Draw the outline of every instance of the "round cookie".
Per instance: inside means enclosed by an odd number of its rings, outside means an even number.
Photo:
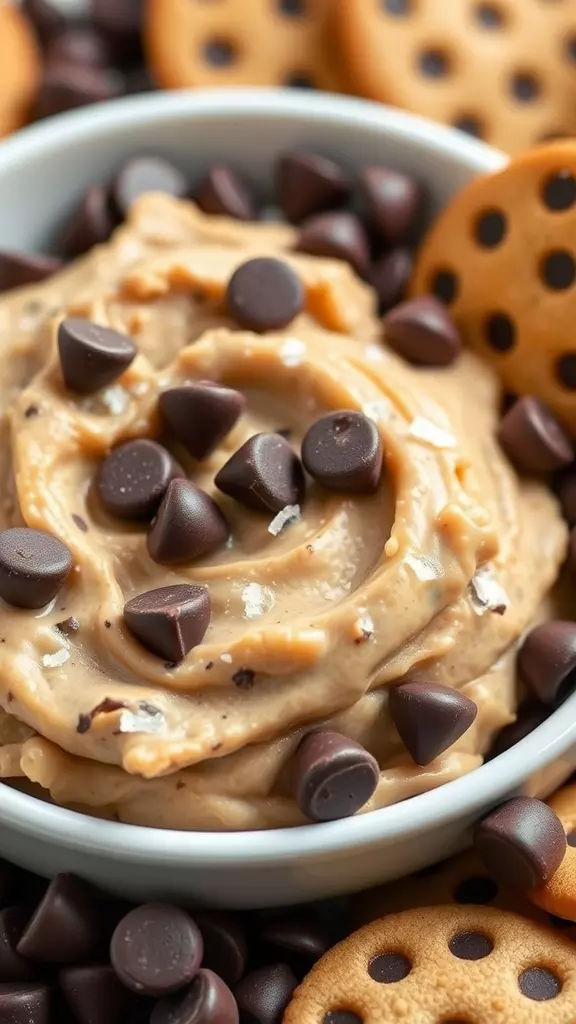
[[[576,9],[574,4],[531,0],[342,0],[337,0],[337,16],[341,41],[354,91],[407,109],[464,130],[513,155],[544,139],[576,132],[575,80],[576,68]]]
[[[145,34],[149,62],[160,85],[167,88],[252,85],[273,86],[295,86],[336,91],[343,91],[341,62],[336,60],[332,35],[332,0],[231,0],[220,0],[216,3],[199,0],[148,0]]]
[[[576,921],[576,783],[572,783],[557,791],[547,802],[560,818],[567,834],[568,844],[564,858],[558,870],[546,884],[530,893],[529,898],[538,906],[552,914],[569,921]]]
[[[366,926],[332,949],[319,961],[296,992],[286,1011],[283,1024],[463,1024],[467,1022],[478,1024],[572,1024],[576,1015],[576,946],[568,939],[545,926],[505,911],[478,907],[442,906],[416,909],[389,916]]]
[[[0,0],[0,137],[6,135],[20,127],[28,120],[38,87],[41,70],[40,54],[33,30],[27,18],[8,0]]]
[[[516,159],[498,173],[475,179],[453,200],[434,223],[419,252],[410,289],[413,296],[432,293],[446,302],[465,340],[496,368],[508,392],[541,398],[575,436],[576,432],[576,340],[572,326],[576,317],[576,141],[564,141],[538,147]]]

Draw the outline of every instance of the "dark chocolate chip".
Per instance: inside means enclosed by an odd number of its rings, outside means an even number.
[[[443,77],[450,71],[450,63],[447,56],[442,50],[432,48],[423,51],[419,56],[418,62],[421,73],[426,77],[431,78],[438,78]]]
[[[293,769],[294,789],[299,808],[307,818],[317,821],[329,821],[351,816],[363,807],[372,797],[378,784],[380,775],[377,761],[370,753],[357,743],[338,733],[327,729],[311,732],[301,741],[294,758]]]
[[[557,493],[561,504],[564,517],[570,526],[576,525],[576,469],[570,468],[564,473],[560,475],[556,482],[557,488]]]
[[[348,263],[360,274],[366,273],[369,265],[370,252],[367,234],[360,220],[355,214],[345,211],[335,211],[313,215],[302,223],[295,245],[296,251],[317,256],[342,260]]]
[[[88,25],[80,24],[71,24],[62,31],[55,35],[48,45],[46,56],[47,62],[60,61],[65,61],[82,66],[106,67],[110,62],[111,57],[109,47],[103,35]]]
[[[284,958],[290,957],[304,966],[303,974],[307,973],[316,961],[320,959],[330,948],[332,944],[326,930],[314,919],[310,917],[289,915],[281,917],[273,917],[263,923],[260,932],[260,938],[267,948],[272,948],[277,956]]]
[[[576,623],[571,621],[555,620],[540,624],[529,632],[519,651],[518,658],[518,668],[521,676],[530,689],[542,703],[549,705],[554,704],[568,695],[576,682]]]
[[[550,708],[535,700],[525,700],[518,709],[516,721],[502,728],[493,742],[485,760],[490,760],[499,755],[522,740],[543,722],[550,715]]]
[[[442,302],[449,305],[458,297],[460,286],[459,279],[454,271],[446,269],[439,269],[434,273],[431,283],[431,289],[434,295]]]
[[[71,517],[78,529],[85,533],[89,532],[89,528],[85,520],[80,515],[73,513]]]
[[[0,984],[0,1021],[10,1024],[50,1024],[51,1016],[52,996],[49,988],[43,984],[11,982],[11,983]]]
[[[553,972],[546,968],[542,967],[533,967],[525,970],[521,973],[518,979],[519,988],[523,995],[532,1000],[537,1001],[546,1001],[556,998],[560,993],[562,988],[562,984],[560,980]]]
[[[203,459],[214,452],[220,443],[232,429],[246,408],[246,401],[241,392],[210,382],[201,381],[170,389],[162,393],[159,398],[159,408],[166,427],[173,438],[177,441],[196,459]]]
[[[120,921],[113,934],[110,946],[110,955],[113,968],[121,982],[133,992],[159,997],[174,993],[194,980],[201,963],[203,952],[202,936],[195,923],[185,910],[168,904],[152,903],[140,906],[131,911]]]
[[[311,90],[315,90],[317,86],[311,74],[304,72],[294,72],[287,75],[283,82],[286,87]]]
[[[382,10],[395,16],[406,16],[412,12],[412,0],[380,0],[380,5]]]
[[[574,459],[574,449],[570,440],[554,415],[543,402],[534,397],[524,396],[516,401],[503,417],[498,430],[498,439],[501,446],[517,469],[530,472],[550,472],[569,465]]]
[[[237,1003],[232,993],[223,980],[210,970],[204,968],[199,971],[191,985],[185,992],[162,999],[156,1006],[150,1019],[150,1024],[238,1024],[239,1017]]]
[[[572,390],[576,389],[576,354],[568,353],[556,359],[556,374],[560,383],[568,389]]]
[[[99,184],[91,185],[86,191],[79,206],[69,223],[63,238],[62,245],[65,252],[69,257],[75,257],[108,240],[114,229],[116,221],[111,208],[109,192],[106,186]]]
[[[87,714],[79,714],[76,730],[79,734],[84,734],[89,731],[95,718],[100,715],[113,713],[126,707],[125,703],[109,698],[105,698]]]
[[[201,643],[210,623],[211,607],[209,592],[204,586],[182,584],[162,588],[144,593],[132,599],[125,605],[124,614],[126,625],[143,646],[166,661],[177,663],[184,659],[190,650]]]
[[[368,973],[372,980],[382,984],[392,984],[400,981],[407,977],[412,968],[412,964],[408,958],[402,954],[398,953],[386,953],[375,956],[370,962],[368,968]]]
[[[31,254],[18,253],[10,251],[0,251],[0,292],[6,291],[24,286],[41,282],[51,277],[63,267],[62,261],[54,257]]]
[[[234,64],[237,58],[237,50],[233,43],[226,39],[213,38],[204,43],[203,52],[206,63],[214,67],[229,67]]]
[[[245,931],[239,919],[231,915],[217,912],[201,913],[195,914],[195,920],[203,937],[204,949],[203,966],[213,971],[220,976],[227,985],[232,986],[236,985],[244,974],[246,969],[248,953]]]
[[[364,168],[361,175],[361,184],[368,211],[371,224],[388,245],[401,244],[413,230],[422,204],[423,192],[419,183],[410,176],[381,165],[369,165]]]
[[[30,916],[30,912],[27,908],[19,906],[8,906],[0,911],[0,983],[32,981],[37,973],[34,966],[18,953],[17,947]]]
[[[287,440],[277,434],[257,434],[248,440],[228,461],[216,475],[215,484],[221,491],[247,507],[263,512],[278,513],[288,506],[301,504],[304,496],[304,476],[301,462]]]
[[[126,989],[118,979],[110,965],[95,965],[65,968],[59,974],[60,988],[78,1024],[125,1024],[130,998]]]
[[[122,218],[126,217],[135,201],[147,192],[162,192],[178,198],[184,197],[188,190],[188,183],[184,175],[173,164],[161,157],[151,155],[132,158],[122,166],[111,186],[112,199],[118,215]]]
[[[238,267],[231,277],[227,287],[226,300],[229,313],[241,327],[259,332],[280,329],[290,324],[303,309],[305,302],[305,293],[303,285],[297,273],[284,261],[270,257],[259,257],[248,260]]]
[[[22,6],[23,10],[33,23],[42,43],[46,43],[66,30],[67,20],[60,6],[52,0],[22,0]]]
[[[277,0],[277,6],[280,13],[295,17],[303,16],[306,12],[306,6],[307,0]]]
[[[125,520],[150,521],[157,512],[171,481],[176,478],[185,476],[184,471],[179,467],[166,449],[154,441],[147,439],[140,439],[124,443],[114,450],[101,464],[96,480],[96,489],[102,505],[110,515]]]
[[[474,701],[452,688],[430,683],[411,682],[390,688],[389,701],[390,714],[401,738],[416,764],[424,767],[438,757],[454,743],[470,728],[476,717],[478,709]]]
[[[453,126],[459,130],[475,138],[483,139],[484,133],[484,126],[480,118],[472,114],[462,114],[453,121]]]
[[[569,251],[557,250],[548,254],[542,262],[541,267],[541,274],[543,283],[552,290],[566,290],[572,286],[576,277],[576,263],[573,256]]]
[[[454,891],[453,896],[456,903],[467,905],[470,904],[487,905],[493,901],[499,893],[498,885],[490,877],[476,876],[464,879],[459,883]]]
[[[362,413],[351,410],[341,410],[326,415],[315,421],[307,431],[302,444],[302,459],[307,472],[322,486],[336,491],[363,494],[373,494],[378,488],[382,476],[383,454],[380,434],[374,421]]]
[[[54,964],[82,964],[97,956],[101,950],[103,937],[99,898],[89,885],[70,874],[59,874],[51,881],[40,903],[28,923],[17,946],[18,953],[32,960]]]
[[[207,174],[194,189],[192,197],[202,211],[212,215],[223,215],[243,221],[256,220],[256,207],[254,199],[245,183],[233,168],[225,164],[217,164],[210,168]]]
[[[392,309],[384,318],[384,339],[396,352],[408,361],[416,365],[433,366],[442,366],[451,364],[460,353],[462,345],[460,334],[453,320],[442,303],[431,295],[408,300]]]
[[[232,679],[233,683],[240,689],[250,689],[253,685],[255,677],[255,671],[249,668],[240,668],[233,674]]]
[[[298,983],[296,978],[288,966],[283,964],[276,964],[252,971],[236,986],[235,995],[240,1012],[242,1024],[282,1024],[283,1014],[291,1000]]]
[[[477,218],[475,226],[475,236],[477,243],[484,248],[491,249],[499,246],[506,236],[507,230],[507,219],[504,213],[499,210],[486,210]]]
[[[519,101],[523,103],[531,102],[537,97],[540,92],[540,84],[535,75],[527,72],[517,72],[512,77],[510,81],[510,90],[513,96]]]
[[[334,1011],[329,1011],[323,1018],[322,1024],[364,1024],[363,1019],[353,1012],[344,1010],[338,1010]]]
[[[492,877],[504,884],[528,891],[545,883],[558,869],[566,851],[566,838],[563,826],[555,812],[542,801],[527,797],[518,797],[508,801],[492,812],[477,825],[474,831],[474,846]]]
[[[88,65],[73,64],[65,60],[53,61],[46,67],[36,100],[35,114],[39,118],[49,117],[69,110],[79,108],[94,103],[110,100],[119,94],[119,87],[113,76],[106,69]]]
[[[68,318],[61,323],[58,332],[58,344],[61,367],[64,380],[67,387],[74,391],[86,394],[92,393],[113,383],[131,364],[137,353],[136,347],[131,338],[110,328],[104,327],[85,319],[75,318]]]
[[[550,176],[544,184],[542,191],[542,197],[545,204],[551,211],[563,211],[572,207],[576,201],[576,178],[572,172],[568,170],[559,170]]]
[[[465,960],[476,961],[485,958],[493,951],[494,945],[493,941],[486,935],[478,932],[462,932],[453,936],[449,942],[449,947],[450,951],[455,957]]]
[[[484,329],[487,342],[494,351],[501,352],[505,352],[509,351],[514,347],[516,340],[516,327],[514,322],[508,314],[499,312],[495,312],[488,315],[484,321]]]
[[[74,617],[68,617],[70,618],[57,623],[55,627],[61,633],[66,636],[71,636],[79,630],[80,624],[78,620]]]
[[[50,534],[40,530],[16,527],[0,532],[0,597],[10,604],[22,608],[35,609],[43,607],[53,600],[62,587],[72,568],[72,556],[68,547]]]
[[[474,12],[477,21],[483,28],[494,29],[499,28],[503,25],[504,19],[502,11],[499,7],[491,3],[486,3],[482,2],[477,4]]]
[[[398,247],[393,249],[373,265],[370,270],[367,279],[377,293],[380,314],[384,314],[403,299],[405,291],[412,274],[413,266],[413,255],[407,248]]]
[[[290,221],[297,222],[320,212],[339,206],[348,199],[351,191],[351,182],[348,176],[337,163],[322,156],[311,153],[295,151],[283,154],[278,160],[276,178],[278,201],[285,215]]]
[[[208,494],[188,480],[176,479],[170,483],[148,536],[148,551],[152,559],[159,564],[168,565],[189,563],[222,547],[227,541],[230,533],[228,525],[219,507]]]

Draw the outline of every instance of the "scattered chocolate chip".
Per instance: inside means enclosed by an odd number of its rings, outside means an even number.
[[[301,226],[295,245],[295,251],[321,257],[337,259],[347,262],[360,274],[364,274],[368,269],[370,257],[369,243],[366,231],[360,220],[355,214],[343,210],[326,213],[321,213],[307,219]]]
[[[150,521],[157,512],[171,481],[186,475],[166,449],[154,441],[147,439],[139,439],[124,443],[110,453],[101,465],[96,480],[96,490],[101,503],[110,515],[123,520]]]
[[[193,191],[192,197],[202,211],[211,215],[224,215],[243,221],[251,221],[256,219],[256,209],[254,200],[245,183],[229,165],[217,164],[210,168],[207,174]]]
[[[460,282],[458,277],[454,271],[446,269],[439,269],[434,273],[431,283],[431,289],[435,296],[445,304],[450,305],[458,296],[460,289]]]
[[[466,905],[470,904],[487,905],[493,901],[498,894],[499,889],[497,884],[490,877],[476,876],[462,880],[457,886],[453,894],[455,902]]]
[[[271,949],[276,957],[290,960],[290,965],[298,976],[303,977],[311,968],[331,947],[332,943],[326,930],[313,918],[291,915],[280,917],[273,917],[263,923],[260,932],[260,939],[267,950]]]
[[[383,984],[392,984],[402,980],[407,977],[412,968],[412,964],[408,958],[402,954],[398,953],[386,953],[375,956],[368,965],[368,973],[371,978],[378,983]]]
[[[110,629],[112,625],[111,621],[109,620],[105,620],[104,623],[104,625],[106,629]]]
[[[248,957],[248,949],[245,931],[239,919],[231,915],[217,912],[202,912],[195,915],[195,921],[202,935],[204,946],[203,967],[207,968],[219,975],[228,986],[235,986],[245,973]]]
[[[17,607],[32,609],[44,607],[58,594],[72,568],[72,555],[67,546],[50,534],[40,530],[25,528],[11,528],[0,532],[0,596],[8,603]]]
[[[103,937],[101,916],[97,896],[89,886],[71,874],[59,874],[53,879],[27,925],[17,946],[19,954],[31,960],[55,964],[82,964],[96,957],[101,950]]]
[[[157,997],[168,995],[177,991],[194,980],[201,963],[203,952],[202,937],[195,923],[186,911],[174,906],[158,903],[153,903],[140,906],[131,911],[120,921],[113,934],[110,946],[110,957],[115,973],[123,984],[134,992]]]
[[[358,1015],[351,1011],[345,1011],[338,1010],[328,1012],[323,1019],[322,1024],[364,1024],[363,1020]]]
[[[52,1002],[50,989],[43,984],[11,982],[11,983],[0,984],[0,1019],[8,1024],[49,1024]]]
[[[197,487],[190,480],[178,479],[170,483],[148,537],[148,551],[152,559],[159,564],[168,565],[191,562],[220,548],[228,541],[229,527],[219,507],[208,494]]]
[[[211,604],[208,590],[203,586],[180,584],[147,592],[128,601],[124,609],[124,618],[129,629],[144,647],[165,660],[181,662],[190,650],[201,643],[208,628],[211,614]]]
[[[382,443],[378,429],[374,421],[362,413],[351,410],[341,410],[326,415],[315,421],[307,431],[302,444],[302,460],[307,471],[319,484],[332,490],[349,493],[370,494],[377,490],[381,479],[383,459]]]
[[[371,224],[389,246],[403,242],[413,230],[423,202],[423,191],[419,183],[410,176],[381,165],[367,165],[361,173],[361,185]]]
[[[71,258],[81,255],[96,245],[106,242],[112,234],[117,222],[112,211],[108,187],[101,184],[91,185],[85,192],[79,206],[70,221],[63,237],[62,244],[64,252]]]
[[[86,714],[80,713],[77,718],[76,731],[79,735],[83,735],[87,733],[91,727],[92,723],[92,719],[90,714]]]
[[[576,389],[576,355],[573,353],[568,353],[556,359],[555,367],[555,371],[559,381],[564,387],[570,390]]]
[[[475,226],[475,237],[478,244],[484,248],[488,249],[492,249],[500,245],[506,236],[508,228],[507,219],[504,213],[496,209],[483,211],[477,219]]]
[[[85,520],[80,515],[76,514],[72,514],[71,518],[75,524],[83,533],[87,533],[89,529],[87,524]]]
[[[304,307],[305,299],[305,291],[298,274],[286,263],[280,259],[269,257],[257,257],[247,261],[237,268],[230,279],[227,289],[226,300],[229,313],[241,327],[258,332],[281,329],[291,323]]]
[[[191,985],[185,992],[161,1000],[156,1006],[150,1019],[150,1024],[213,1024],[238,1024],[238,1008],[234,996],[223,980],[210,970],[204,968],[199,971]]]
[[[449,948],[451,953],[459,959],[475,961],[485,958],[493,951],[494,944],[488,936],[481,933],[471,932],[465,932],[454,935],[449,942]]]
[[[492,744],[485,760],[491,760],[519,742],[545,721],[551,712],[550,708],[538,701],[526,700],[518,708],[516,720],[500,730]]]
[[[240,1012],[242,1022],[248,1024],[282,1024],[283,1014],[291,1000],[298,983],[291,969],[286,964],[276,964],[257,969],[248,974],[236,987],[234,992]]]
[[[554,704],[569,694],[576,683],[576,623],[571,621],[553,620],[537,626],[529,632],[519,651],[518,658],[518,668],[521,676],[535,696],[546,705]]]
[[[59,984],[66,1001],[79,1024],[125,1024],[130,1001],[130,997],[126,989],[117,978],[112,968],[106,964],[64,968],[59,974]]]
[[[0,910],[0,983],[13,982],[32,981],[38,970],[18,953],[17,946],[30,916],[30,910],[20,906],[9,906]]]
[[[370,800],[376,789],[380,775],[378,763],[362,746],[342,735],[331,730],[323,729],[309,733],[301,742],[294,757],[293,772],[295,794],[298,805],[303,814],[311,820],[326,821],[352,816]]]
[[[537,1001],[545,1001],[556,998],[559,994],[562,988],[562,983],[549,969],[541,967],[533,967],[525,970],[521,973],[518,979],[519,988],[523,995],[532,1000]]]
[[[561,504],[564,517],[570,526],[576,525],[576,472],[573,467],[560,475],[556,481],[557,493]]]
[[[349,198],[351,191],[351,181],[339,165],[333,161],[322,156],[310,153],[294,151],[281,155],[278,161],[276,172],[277,191],[279,204],[288,220],[298,222],[314,214],[339,206]]]
[[[395,351],[409,362],[416,365],[431,366],[443,366],[451,364],[460,354],[462,343],[459,331],[443,303],[431,296],[426,296],[414,299],[410,299],[391,310],[384,318],[384,339]]]
[[[416,764],[424,767],[443,753],[467,731],[475,720],[478,710],[474,701],[452,688],[431,683],[408,682],[391,688],[389,694],[389,708],[391,717],[405,746]]]
[[[576,202],[576,177],[568,170],[560,170],[551,175],[544,184],[542,190],[542,197],[548,209],[555,211],[563,211],[573,206]]]
[[[50,40],[46,53],[46,59],[48,63],[63,61],[82,66],[105,67],[110,63],[110,50],[104,37],[88,24],[70,24]]]
[[[40,412],[40,408],[35,404],[32,404],[26,408],[25,413],[25,418],[28,419],[34,418],[38,416]]]
[[[548,254],[542,262],[540,270],[543,283],[551,289],[555,291],[561,291],[570,288],[573,284],[576,277],[576,264],[574,258],[570,252],[562,250],[557,250]]]
[[[25,13],[33,23],[42,42],[45,43],[66,30],[67,24],[66,18],[61,8],[52,0],[22,0],[22,6]]]
[[[574,460],[574,447],[553,413],[537,398],[526,396],[517,400],[502,418],[498,432],[499,443],[514,465],[521,470],[531,472],[550,472],[569,465]]]
[[[186,178],[173,164],[161,157],[151,155],[132,158],[123,165],[111,185],[111,194],[114,207],[121,219],[126,218],[133,204],[143,195],[149,192],[162,192],[178,198],[184,197],[189,189]]]
[[[391,250],[370,268],[367,279],[377,294],[379,311],[382,316],[402,300],[413,270],[413,255],[407,248],[398,247]]]
[[[87,714],[79,714],[76,732],[82,734],[88,732],[95,718],[103,714],[110,714],[123,709],[127,706],[124,702],[115,700],[111,698],[105,698]]]
[[[232,429],[246,408],[246,401],[241,392],[215,383],[202,381],[181,387],[172,388],[162,393],[159,398],[159,409],[165,425],[171,436],[183,446],[190,455],[199,460],[204,459],[213,452]]]
[[[37,118],[50,117],[68,110],[75,109],[94,103],[110,100],[119,94],[118,84],[107,69],[86,65],[73,64],[67,61],[60,60],[51,62],[45,69],[43,78],[36,99],[35,113]]]
[[[241,668],[236,671],[232,677],[233,683],[240,689],[250,689],[253,685],[255,677],[255,672],[249,668]]]
[[[18,253],[4,250],[0,252],[0,292],[6,291],[41,282],[51,277],[62,268],[63,262],[55,257],[32,254]]]
[[[93,393],[113,383],[131,364],[137,353],[136,347],[131,338],[110,328],[104,327],[85,319],[69,318],[61,322],[58,332],[58,344],[61,367],[64,380],[67,387],[74,391],[85,394]]]
[[[70,618],[57,623],[55,627],[61,633],[66,636],[72,635],[80,629],[80,622],[74,617],[68,617]]]
[[[518,797],[508,801],[489,814],[474,829],[474,847],[490,873],[497,881],[528,891],[533,888],[544,884],[558,869],[566,851],[566,838],[563,826],[554,811],[542,801],[527,797]]]
[[[224,493],[247,507],[263,512],[278,513],[287,507],[302,503],[304,492],[304,476],[300,460],[288,442],[279,435],[261,433],[253,436],[229,459],[216,475],[215,484]]]

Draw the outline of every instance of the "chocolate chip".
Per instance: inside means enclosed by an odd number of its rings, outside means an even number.
[[[475,9],[475,17],[481,26],[490,29],[499,28],[503,25],[504,19],[501,9],[491,3],[478,3]]]
[[[518,72],[512,76],[510,83],[510,90],[513,96],[519,101],[524,103],[533,101],[538,95],[540,91],[540,84],[535,75],[527,72]]]
[[[380,314],[384,314],[402,300],[413,270],[413,257],[410,251],[405,248],[398,247],[393,249],[371,267],[367,279],[377,293]]]
[[[449,942],[449,948],[451,953],[456,957],[463,960],[476,961],[485,958],[493,951],[494,945],[493,941],[487,936],[481,933],[471,932],[462,932],[453,936]]]
[[[339,206],[348,199],[351,191],[351,181],[340,166],[333,161],[317,154],[294,151],[280,155],[276,170],[276,180],[278,200],[285,215],[290,221],[298,222],[314,214]]]
[[[93,965],[65,968],[59,973],[59,984],[67,1003],[79,1024],[125,1024],[130,998],[128,992],[120,982],[109,965]]]
[[[559,382],[565,387],[571,390],[576,389],[576,354],[568,353],[556,359],[556,372]]]
[[[74,617],[68,617],[70,618],[57,623],[55,627],[61,633],[66,636],[72,635],[78,631],[80,627],[79,621]]]
[[[95,718],[103,714],[109,714],[123,709],[127,706],[124,702],[115,700],[110,698],[105,698],[87,714],[79,714],[76,730],[79,734],[84,734],[89,731]]]
[[[576,277],[576,264],[574,258],[571,253],[567,251],[558,250],[550,253],[543,260],[541,266],[541,274],[543,283],[553,290],[566,290],[572,286]]]
[[[109,514],[122,520],[149,521],[155,516],[172,479],[185,476],[184,471],[177,465],[168,451],[156,442],[148,439],[139,439],[124,443],[114,450],[101,464],[96,480],[96,489],[101,503]]]
[[[31,960],[55,964],[81,964],[97,956],[102,946],[102,921],[97,896],[90,886],[70,874],[59,874],[51,881],[40,903],[27,925],[17,946],[18,953]]]
[[[553,413],[537,398],[526,396],[517,400],[504,416],[498,430],[498,439],[501,446],[515,466],[521,470],[531,472],[550,472],[569,465],[574,459],[574,450],[571,442]]]
[[[273,917],[264,923],[260,931],[260,938],[267,948],[271,947],[276,956],[280,956],[284,959],[290,958],[294,971],[304,976],[319,959],[330,949],[332,944],[326,930],[317,921],[310,917],[289,915],[282,917]]]
[[[410,299],[391,310],[384,318],[384,340],[400,355],[408,361],[416,365],[433,366],[443,366],[451,364],[460,353],[462,345],[460,334],[453,320],[441,302],[430,295],[418,298]]]
[[[505,215],[499,210],[486,210],[477,219],[475,226],[475,237],[479,245],[484,248],[491,249],[497,247],[505,238],[507,231],[507,220]]]
[[[170,483],[148,537],[148,551],[152,559],[159,564],[170,565],[191,562],[220,548],[228,541],[229,527],[219,507],[208,494],[188,480],[176,479]]]
[[[201,964],[203,952],[202,937],[195,923],[186,911],[174,906],[158,903],[150,903],[138,907],[131,911],[120,921],[113,934],[110,946],[110,955],[113,968],[121,982],[132,991],[152,996],[161,997],[178,991],[193,980]]]
[[[150,1024],[213,1024],[238,1024],[238,1008],[234,996],[223,980],[210,970],[204,968],[198,972],[188,991],[161,1000],[156,1006],[150,1019]]]
[[[144,593],[128,601],[124,608],[124,618],[129,629],[144,647],[165,660],[177,663],[184,659],[190,650],[201,643],[210,623],[211,607],[209,592],[204,586],[182,584],[162,588]]]
[[[570,621],[557,620],[546,622],[536,627],[529,632],[519,651],[518,658],[518,669],[523,679],[540,701],[547,705],[553,704],[567,696],[576,682],[576,623]]]
[[[349,263],[359,274],[363,274],[368,268],[370,256],[368,237],[360,219],[355,214],[344,211],[335,211],[327,213],[321,213],[307,219],[302,225],[295,243],[296,251],[316,256],[341,260]]]
[[[256,220],[256,208],[254,200],[246,185],[233,168],[225,164],[217,164],[210,168],[207,174],[195,188],[192,197],[202,211],[212,215],[223,215],[243,221]]]
[[[424,767],[439,756],[461,737],[471,726],[477,715],[477,706],[471,699],[451,688],[431,683],[410,682],[390,688],[389,708],[392,719],[404,744],[416,764]]]
[[[550,708],[535,700],[526,700],[519,706],[516,720],[500,730],[493,742],[487,755],[486,760],[492,759],[522,740],[543,722],[550,715]]]
[[[506,885],[511,885],[526,891],[544,884],[558,869],[566,851],[566,838],[562,824],[553,810],[540,800],[527,797],[518,797],[504,803],[480,822],[474,830],[474,847],[492,876]]]
[[[364,1024],[363,1020],[356,1013],[349,1011],[345,1011],[338,1010],[328,1012],[323,1019],[322,1024]]]
[[[288,441],[279,435],[262,433],[253,436],[229,459],[216,475],[215,484],[224,493],[249,508],[264,512],[277,513],[287,507],[302,503],[304,492],[304,476],[301,463]]]
[[[487,342],[494,351],[501,352],[506,352],[511,350],[514,346],[516,342],[516,327],[514,322],[508,314],[495,312],[488,315],[484,321],[484,329]]]
[[[20,906],[9,906],[0,910],[0,983],[13,982],[32,981],[37,972],[33,966],[18,953],[17,946],[30,916],[29,910]]]
[[[240,1012],[242,1024],[282,1024],[283,1014],[291,1000],[298,983],[296,978],[288,966],[283,964],[276,964],[255,970],[246,976],[235,989],[235,995]]]
[[[307,471],[319,484],[332,490],[349,493],[370,494],[377,490],[381,479],[383,459],[382,443],[376,423],[362,413],[351,410],[342,410],[320,417],[307,431],[302,444],[302,460]]]
[[[442,50],[430,48],[422,52],[419,57],[419,67],[421,72],[425,77],[432,78],[438,78],[443,77],[450,71],[450,64],[447,56]]]
[[[544,202],[549,209],[555,211],[561,211],[571,208],[576,202],[576,177],[568,170],[559,170],[550,176],[544,184],[542,191],[542,197]]]
[[[86,533],[90,530],[85,520],[79,515],[74,513],[70,516],[77,527],[81,532]]]
[[[241,327],[256,331],[278,330],[289,325],[304,308],[305,298],[304,288],[298,274],[286,263],[279,259],[268,257],[252,258],[239,266],[233,274],[228,284],[226,298],[229,313]]]
[[[282,84],[290,88],[294,88],[310,90],[315,90],[317,86],[311,74],[304,72],[293,72],[286,76]]]
[[[413,229],[422,204],[423,194],[420,184],[410,176],[381,165],[367,165],[361,173],[361,184],[371,224],[389,246],[403,242]]]
[[[88,25],[78,24],[71,24],[52,38],[47,49],[46,58],[47,62],[58,61],[67,61],[73,64],[101,67],[107,66],[111,60],[110,50],[104,37]]]
[[[96,184],[91,186],[86,190],[79,206],[70,221],[62,241],[63,251],[70,257],[75,257],[86,252],[94,246],[101,244],[108,240],[116,225],[116,220],[112,212],[109,193],[108,189],[104,185]]]
[[[208,40],[204,45],[203,52],[206,63],[215,67],[228,67],[235,63],[237,56],[237,49],[229,40],[216,38]]]
[[[407,977],[412,968],[412,964],[408,958],[402,954],[396,953],[387,953],[378,955],[371,960],[368,967],[368,973],[372,980],[382,984],[392,984],[400,981]]]
[[[497,885],[490,877],[476,876],[462,880],[457,886],[453,894],[453,897],[456,903],[467,905],[470,904],[487,905],[495,899],[499,890]]]
[[[151,155],[132,158],[122,166],[111,186],[112,201],[119,216],[125,219],[133,205],[141,196],[149,192],[162,192],[178,198],[184,197],[189,189],[186,178],[173,164],[161,157]]]
[[[372,755],[357,743],[334,731],[325,729],[312,732],[302,739],[294,758],[293,774],[296,799],[300,809],[305,816],[316,821],[329,821],[351,816],[363,807],[372,797],[378,784],[380,775],[378,763]]]
[[[72,555],[67,546],[50,534],[40,530],[19,527],[0,531],[0,597],[10,604],[22,608],[35,609],[43,607],[53,600],[62,587],[72,568]]]
[[[436,271],[432,278],[431,289],[433,293],[439,300],[448,305],[455,301],[458,296],[460,287],[459,280],[456,274],[452,270],[443,269]]]
[[[463,114],[456,118],[452,123],[455,128],[475,138],[483,138],[485,129],[481,119],[475,115],[471,114]]]
[[[75,109],[94,103],[110,100],[119,94],[119,88],[113,76],[105,69],[87,65],[72,64],[66,60],[53,61],[46,67],[36,100],[35,113],[38,118],[50,117],[68,110]]]
[[[22,0],[22,6],[25,13],[31,20],[42,42],[45,43],[65,30],[67,25],[66,17],[60,7],[52,0]]]
[[[251,668],[240,668],[232,675],[232,680],[235,685],[241,689],[250,689],[254,683],[255,673]]]
[[[59,271],[63,265],[62,261],[54,257],[32,254],[18,253],[10,251],[0,251],[0,292],[6,291],[41,282],[49,278]]]
[[[26,419],[31,419],[35,418],[40,414],[40,410],[39,406],[35,404],[31,404],[31,405],[27,407],[24,414]]]
[[[113,383],[131,364],[137,353],[136,347],[131,338],[110,328],[104,327],[85,319],[75,318],[68,318],[61,323],[58,332],[58,346],[62,373],[66,386],[74,391],[86,394],[93,393]]]
[[[557,997],[562,989],[562,985],[559,979],[549,969],[541,967],[533,967],[525,970],[521,973],[518,979],[519,988],[523,995],[532,1000],[537,1001],[545,1001],[553,999]]]
[[[195,915],[195,920],[203,937],[204,949],[203,966],[218,974],[228,986],[235,986],[245,972],[247,963],[248,953],[245,931],[239,919],[227,914],[215,912],[206,913],[202,912]]]
[[[159,398],[159,409],[167,429],[173,438],[181,444],[195,459],[204,459],[213,452],[232,429],[246,408],[246,401],[241,392],[220,385],[216,383],[202,381],[170,389],[162,393]]]
[[[52,999],[50,989],[42,984],[14,982],[10,983],[0,984],[0,1020],[10,1024],[49,1024]]]

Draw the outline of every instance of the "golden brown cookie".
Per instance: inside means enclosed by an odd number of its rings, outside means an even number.
[[[147,0],[146,42],[149,61],[159,83],[166,88],[252,85],[273,86],[290,85],[336,91],[344,90],[341,65],[335,54],[332,22],[333,0],[219,0],[215,3],[204,0]]]
[[[6,135],[25,124],[29,117],[38,86],[41,71],[40,54],[33,30],[28,20],[13,4],[10,0],[0,0],[0,136]]]
[[[548,802],[561,820],[567,834],[568,842],[566,853],[559,869],[545,885],[531,892],[528,896],[536,905],[565,920],[576,921],[576,783],[572,783],[559,790]]]
[[[576,944],[543,925],[508,912],[481,907],[440,906],[411,910],[378,920],[350,936],[323,957],[300,986],[286,1012],[283,1024],[572,1024],[576,1018]]]
[[[514,155],[546,138],[576,133],[575,77],[576,73],[576,6],[570,2],[550,3],[543,0],[336,0],[338,27],[353,90],[463,129]]]
[[[498,173],[476,179],[459,193],[434,223],[420,250],[411,285],[411,295],[435,294],[447,303],[466,341],[496,368],[506,388],[512,393],[539,397],[554,411],[574,436],[576,432],[576,339],[573,326],[576,319],[576,142],[564,141],[541,146],[516,159]]]

